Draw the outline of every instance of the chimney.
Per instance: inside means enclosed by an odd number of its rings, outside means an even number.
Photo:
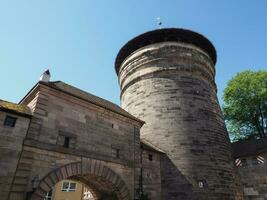
[[[51,77],[49,70],[47,70],[41,75],[39,80],[41,81],[48,82],[50,81],[50,77]]]

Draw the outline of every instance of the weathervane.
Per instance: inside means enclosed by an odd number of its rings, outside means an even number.
[[[160,17],[157,17],[156,19],[157,21],[158,29],[161,29],[162,27],[162,22]]]

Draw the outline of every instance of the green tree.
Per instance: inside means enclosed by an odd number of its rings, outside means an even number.
[[[262,70],[254,72],[254,71],[247,70],[239,73],[229,81],[227,86],[224,91],[223,100],[224,100],[223,111],[229,133],[232,140],[235,141],[248,138],[250,137],[261,138],[265,137],[267,134],[267,71]]]

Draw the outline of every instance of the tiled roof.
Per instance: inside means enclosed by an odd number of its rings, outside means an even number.
[[[144,139],[141,139],[141,146],[142,148],[147,150],[156,152],[165,154],[165,152],[158,147],[154,145],[148,141]]]
[[[142,123],[143,125],[144,123],[144,122],[130,114],[119,106],[113,103],[102,98],[96,96],[87,92],[81,90],[75,87],[65,83],[61,81],[56,81],[52,82],[39,82],[42,84],[46,85],[50,87],[68,94],[74,96],[78,98],[89,102],[109,110],[119,114],[137,121]]]
[[[0,110],[4,110],[5,111],[10,112],[21,115],[28,116],[32,116],[32,114],[30,108],[25,105],[17,104],[9,102],[2,100],[0,100]]]
[[[253,156],[262,153],[267,152],[267,138],[263,138],[261,139],[250,139],[233,143],[232,144],[233,153],[235,158],[242,157]]]

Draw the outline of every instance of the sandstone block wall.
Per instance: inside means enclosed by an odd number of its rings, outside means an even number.
[[[20,182],[20,174],[25,170],[24,176],[26,180],[18,186],[13,184],[11,191],[10,200],[23,200],[33,189],[32,182],[37,176],[40,180],[53,170],[65,164],[82,160],[83,158],[88,159],[94,159],[103,162],[119,176],[125,183],[130,195],[128,198],[133,199],[138,185],[138,179],[140,171],[140,132],[139,134],[140,124],[118,114],[106,109],[69,95],[62,92],[56,91],[52,88],[39,84],[22,103],[27,105],[32,109],[33,113],[32,121],[29,126],[29,131],[24,143],[24,149],[20,158],[14,180]],[[68,138],[68,145],[66,146],[66,138]]]
[[[119,81],[121,88],[121,95],[122,107],[130,113],[146,122],[141,131],[141,138],[144,138],[165,151],[168,157],[162,159],[161,167],[162,169],[162,199],[221,199],[235,199],[235,195],[236,189],[233,177],[233,166],[230,149],[230,144],[228,136],[217,99],[216,94],[216,86],[214,80],[215,71],[213,62],[207,53],[193,45],[175,42],[163,42],[148,45],[137,50],[126,58],[121,65],[119,71]]]
[[[92,159],[95,161],[88,166],[93,165],[92,172],[91,170],[89,174],[87,171],[87,165],[83,164],[89,162],[86,160],[91,160],[90,155],[84,156],[73,155],[63,151],[61,152],[56,152],[48,146],[47,147],[43,146],[41,149],[39,145],[27,144],[24,148],[24,150],[31,154],[31,158],[28,159],[31,163],[29,180],[37,179],[36,185],[37,189],[32,197],[38,199],[39,195],[43,196],[47,193],[43,191],[48,187],[53,187],[62,177],[62,175],[64,179],[71,178],[81,181],[85,184],[87,184],[86,180],[87,176],[89,179],[88,181],[89,186],[91,186],[89,183],[103,184],[95,180],[100,180],[100,177],[95,177],[91,174],[100,173],[99,162],[111,169],[124,181],[126,187],[130,189],[130,195],[133,195],[133,191],[132,188],[134,188],[133,172],[132,168],[127,167],[119,164],[98,160]],[[23,199],[21,196],[16,195],[13,193],[10,199],[18,200]],[[27,191],[29,192],[33,190],[31,181],[29,181],[27,185]],[[81,163],[80,168],[77,168],[77,166],[69,167],[68,165],[74,163]],[[101,192],[103,188],[91,188]],[[57,169],[61,169],[62,168],[61,173],[57,173]],[[39,183],[45,179],[45,185],[43,182]],[[111,192],[114,188],[110,187]],[[65,170],[64,166],[68,166]]]
[[[161,161],[161,156],[164,156],[164,154],[142,148],[141,150],[142,158],[142,170],[143,186],[144,190],[148,195],[151,200],[161,200],[161,166],[160,159]]]
[[[20,183],[26,181],[22,173],[20,176],[20,182],[14,182],[14,178],[19,158],[21,154],[23,146],[23,141],[26,135],[30,119],[26,117],[9,113],[8,112],[0,111],[0,168],[0,199],[5,200],[8,198],[9,192],[11,188],[12,183],[20,185]],[[15,127],[4,126],[4,121],[7,115],[17,118],[16,122]]]

